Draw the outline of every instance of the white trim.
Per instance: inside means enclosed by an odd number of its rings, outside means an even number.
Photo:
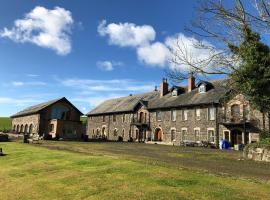
[[[181,140],[184,141],[183,134],[183,130],[187,132],[185,133],[188,134],[188,129],[186,127],[182,127],[184,128],[181,128]]]
[[[225,130],[223,130],[223,139],[225,139],[225,132],[228,132],[229,134],[229,142],[231,142],[231,131],[227,129]]]
[[[207,128],[207,139],[209,142],[209,136],[208,131],[214,131],[214,144],[216,141],[216,132],[215,128],[211,127],[209,128]]]
[[[171,127],[170,130],[170,134],[172,138],[172,130],[176,131],[175,132],[175,139],[170,141],[175,142],[176,140],[176,134],[177,132],[175,127]]]

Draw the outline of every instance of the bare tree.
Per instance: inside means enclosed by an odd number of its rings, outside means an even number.
[[[242,42],[244,37],[245,29],[249,29],[260,32],[268,33],[270,25],[270,0],[252,0],[247,3],[251,6],[244,5],[243,0],[237,0],[231,5],[225,5],[224,1],[218,0],[209,0],[207,1],[203,1],[196,10],[196,14],[190,26],[185,29],[193,35],[194,39],[191,40],[189,44],[193,46],[193,49],[204,51],[205,55],[204,57],[195,57],[190,50],[189,52],[190,47],[183,42],[181,38],[177,39],[174,44],[170,46],[171,56],[170,62],[175,66],[166,72],[168,77],[175,82],[181,81],[187,78],[189,73],[192,72],[196,76],[202,76],[207,77],[210,75],[229,75],[233,72],[237,72],[238,65],[241,63],[241,59],[231,53],[230,46],[239,46]],[[205,42],[206,40],[210,42]]]

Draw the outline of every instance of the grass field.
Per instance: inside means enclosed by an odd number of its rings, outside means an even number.
[[[11,119],[8,117],[0,117],[0,131],[9,130],[11,129]]]
[[[13,142],[0,144],[7,155],[0,158],[0,199],[20,200],[39,199],[269,199],[270,193],[270,164],[258,163],[251,161],[238,161],[240,154],[236,152],[221,152],[216,150],[193,148],[186,148],[156,145],[121,143],[91,143],[69,142],[46,142],[42,144],[32,145]],[[228,172],[227,164],[232,165]],[[201,165],[197,165],[198,161],[203,161]],[[242,167],[244,172],[238,173]],[[169,158],[162,158],[165,154]],[[209,170],[206,170],[207,162]]]

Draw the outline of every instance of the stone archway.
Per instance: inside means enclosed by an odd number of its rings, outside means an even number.
[[[28,134],[28,124],[26,124],[24,128],[24,134]]]
[[[161,128],[156,128],[155,130],[154,141],[162,141],[162,135],[163,133]]]

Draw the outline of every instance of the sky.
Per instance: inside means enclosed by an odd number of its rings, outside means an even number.
[[[179,37],[188,42],[193,37],[185,32],[185,26],[190,23],[197,1],[161,0],[98,0],[62,1],[2,0],[0,4],[0,116],[9,116],[29,106],[60,97],[66,97],[80,110],[84,113],[88,112],[104,100],[112,98],[154,90],[155,86],[159,86],[161,79],[166,75],[165,71],[173,68],[172,64],[168,62],[169,48],[172,42]],[[197,52],[199,56],[201,52]]]

